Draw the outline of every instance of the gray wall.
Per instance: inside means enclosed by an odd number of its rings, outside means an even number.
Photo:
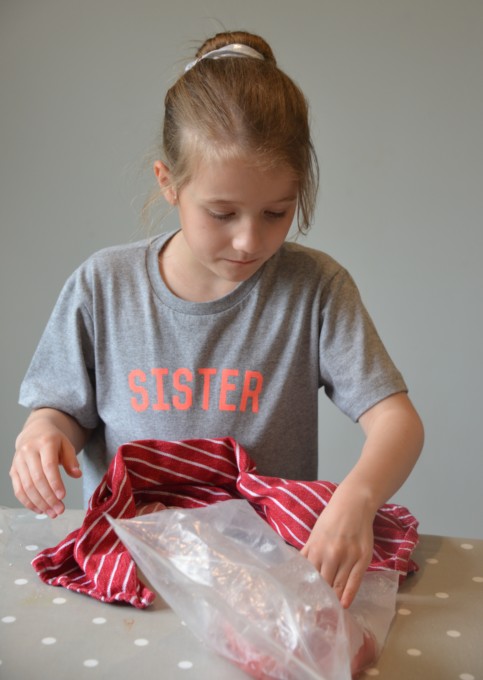
[[[158,130],[164,93],[198,40],[226,26],[257,31],[270,41],[281,65],[301,84],[311,101],[314,135],[321,165],[322,182],[316,224],[307,242],[331,253],[351,270],[388,348],[409,382],[411,395],[426,424],[427,438],[424,455],[409,481],[395,498],[419,516],[422,532],[483,538],[482,385],[483,255],[483,4],[477,0],[303,0],[289,4],[273,0],[183,0],[177,3],[148,0],[0,0],[0,97],[1,359],[2,363],[0,504],[15,505],[8,474],[15,438],[26,415],[17,404],[18,387],[64,279],[83,259],[102,246],[139,238],[145,233],[138,214],[152,179],[143,174],[143,159]],[[325,399],[321,405],[321,477],[338,481],[355,461],[361,442],[360,432]],[[70,483],[69,506],[81,507],[80,484]]]

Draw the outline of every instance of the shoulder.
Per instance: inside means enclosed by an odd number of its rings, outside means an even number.
[[[163,234],[153,238],[149,238],[126,244],[107,247],[93,253],[75,269],[64,284],[61,297],[84,303],[90,308],[95,299],[116,299],[121,295],[131,292],[145,290],[149,280],[148,269],[148,260],[153,250],[158,251],[167,235]]]
[[[129,265],[130,263],[145,259],[148,250],[158,241],[160,237],[150,239],[145,239],[130,243],[111,246],[102,249],[95,252],[86,259],[79,269],[92,270],[102,270],[106,267],[109,269],[116,268],[121,265]]]
[[[285,242],[280,251],[281,257],[287,262],[299,266],[307,266],[312,267],[318,270],[323,269],[330,273],[334,273],[343,268],[335,259],[323,251],[293,242]]]
[[[162,234],[153,238],[148,238],[130,243],[106,247],[93,253],[73,272],[71,279],[93,283],[97,281],[111,281],[119,279],[143,276],[146,270],[146,262],[152,249],[159,250],[166,235]]]
[[[292,242],[286,242],[279,251],[271,269],[267,284],[281,295],[301,301],[306,300],[307,304],[321,310],[327,310],[329,305],[332,308],[346,309],[360,305],[362,301],[357,285],[348,270],[331,256],[322,251]]]
[[[296,243],[290,242],[286,242],[279,251],[278,266],[284,270],[291,277],[300,278],[304,280],[307,285],[312,280],[318,284],[322,283],[325,286],[335,280],[344,279],[351,279],[349,272],[337,261],[325,252]]]

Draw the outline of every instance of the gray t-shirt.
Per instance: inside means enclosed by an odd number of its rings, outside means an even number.
[[[318,392],[321,387],[339,408],[355,422],[370,407],[391,394],[407,390],[405,382],[388,355],[362,303],[355,284],[345,269],[324,253],[288,242],[256,273],[223,298],[200,304],[176,298],[165,285],[158,270],[158,253],[172,233],[136,243],[104,249],[91,257],[66,281],[20,389],[20,403],[28,408],[52,407],[72,415],[82,425],[95,431],[84,452],[84,501],[88,501],[121,443],[141,439],[173,440],[230,436],[237,439],[255,461],[260,474],[307,480],[317,478],[318,452]]]

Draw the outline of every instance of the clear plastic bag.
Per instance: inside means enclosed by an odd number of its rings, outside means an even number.
[[[213,650],[242,668],[250,675],[261,680],[345,680],[374,662],[381,649],[394,613],[398,576],[395,572],[373,572],[367,574],[356,599],[349,610],[343,610],[333,591],[309,562],[279,537],[245,500],[229,500],[199,509],[170,509],[126,520],[109,518],[116,532],[150,583],[200,640]]]

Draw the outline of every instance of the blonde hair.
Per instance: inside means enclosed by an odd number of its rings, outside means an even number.
[[[197,62],[183,74],[168,91],[165,98],[165,112],[162,136],[165,161],[170,170],[173,183],[178,190],[191,179],[198,161],[215,157],[237,157],[267,168],[286,165],[294,172],[299,184],[297,211],[298,228],[303,234],[308,230],[313,216],[318,185],[318,164],[310,134],[307,102],[301,90],[277,65],[271,48],[261,37],[245,32],[221,32],[203,43],[196,53]],[[247,45],[260,53],[265,59],[243,58],[200,59],[206,53],[234,43]]]

